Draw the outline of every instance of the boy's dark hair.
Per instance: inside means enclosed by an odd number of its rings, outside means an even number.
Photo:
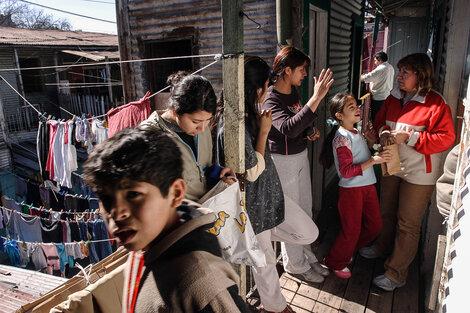
[[[206,111],[214,115],[216,111],[217,103],[217,98],[210,82],[205,78],[199,75],[189,74],[184,71],[180,71],[169,76],[166,83],[171,86],[170,96],[168,102],[168,107],[174,110],[178,115],[189,114],[201,111]]]
[[[378,52],[374,55],[375,59],[380,60],[384,62],[388,61],[388,57],[386,53],[382,51]]]
[[[342,113],[345,105],[348,98],[354,98],[353,94],[347,93],[337,93],[334,97],[329,100],[329,106],[330,118],[337,122],[333,127],[324,141],[321,153],[320,152],[319,162],[322,166],[328,169],[333,165],[334,161],[333,148],[332,146],[333,140],[341,122],[336,116],[336,113]]]
[[[301,66],[306,62],[308,67],[310,66],[311,62],[310,58],[305,54],[301,51],[293,47],[289,46],[279,51],[274,60],[273,69],[273,73],[274,77],[272,79],[274,83],[278,78],[283,76],[285,71],[287,67],[289,67],[294,70],[296,67]]]
[[[433,65],[430,59],[427,54],[423,53],[415,53],[406,56],[398,61],[397,68],[400,69],[404,67],[412,71],[417,75],[418,87],[418,92],[420,96],[425,96],[429,90],[433,88],[437,90],[439,89],[438,84],[434,76]]]
[[[112,137],[103,142],[96,147],[89,156],[85,164],[83,173],[85,182],[95,191],[100,198],[104,191],[104,187],[116,186],[121,180],[126,178],[131,180],[149,183],[159,188],[163,198],[168,195],[169,188],[174,181],[178,178],[182,178],[182,168],[183,168],[180,150],[170,136],[159,130],[144,130],[137,128],[127,128],[120,131]]]

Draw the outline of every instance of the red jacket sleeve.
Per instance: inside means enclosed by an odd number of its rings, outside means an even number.
[[[443,100],[440,104],[432,107],[429,109],[435,110],[427,121],[425,131],[420,132],[418,139],[414,147],[415,147],[416,151],[425,154],[430,154],[439,153],[445,151],[451,147],[455,140],[455,129],[450,108]]]
[[[361,164],[353,164],[353,156],[351,150],[345,146],[341,146],[337,148],[336,147],[336,151],[338,159],[339,171],[341,175],[345,178],[351,178],[357,176],[363,175]]]

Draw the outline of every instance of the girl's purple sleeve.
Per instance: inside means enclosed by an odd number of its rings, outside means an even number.
[[[298,113],[292,116],[288,113],[287,108],[277,101],[267,100],[264,104],[263,108],[268,109],[272,111],[272,126],[276,128],[280,133],[288,137],[293,138],[298,136],[307,128],[312,125],[312,124],[317,117],[317,114],[313,112],[308,106],[304,106]]]

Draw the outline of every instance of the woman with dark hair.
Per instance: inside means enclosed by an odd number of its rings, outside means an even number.
[[[450,108],[443,97],[433,89],[435,85],[432,62],[425,53],[415,53],[402,58],[397,65],[400,71],[397,77],[399,87],[393,90],[378,113],[374,123],[374,128],[379,135],[381,146],[397,143],[398,147],[402,171],[390,176],[385,176],[381,178],[380,198],[383,226],[381,233],[373,246],[361,249],[360,254],[365,258],[386,257],[385,273],[374,278],[374,284],[385,290],[390,291],[405,284],[409,266],[417,253],[422,220],[437,180],[441,172],[441,152],[445,151],[453,145],[455,138],[455,130]]]
[[[142,122],[139,126],[145,129],[154,128],[162,130],[172,135],[181,151],[183,159],[183,178],[187,184],[187,192],[186,197],[191,200],[196,201],[202,197],[207,191],[205,170],[213,164],[212,151],[212,137],[208,125],[216,111],[217,105],[217,99],[211,83],[204,77],[197,75],[189,75],[185,72],[178,72],[168,77],[167,82],[171,87],[167,110],[153,112],[147,120]],[[223,168],[219,177],[230,183],[232,182],[225,178],[225,174],[235,175],[231,169]]]
[[[292,205],[286,204],[285,211],[292,210],[294,206],[299,206],[311,219],[312,213],[312,201],[310,169],[307,148],[307,141],[312,141],[320,136],[318,130],[312,126],[317,116],[315,112],[320,102],[324,98],[333,82],[332,73],[329,69],[321,71],[318,80],[315,76],[314,93],[305,106],[301,107],[296,88],[301,86],[303,79],[307,76],[306,69],[310,64],[309,57],[294,47],[285,47],[275,57],[273,69],[274,75],[274,85],[269,88],[262,108],[272,111],[272,127],[268,137],[269,147],[282,184],[285,198],[291,200]],[[285,242],[281,244],[284,268],[289,273],[305,281],[315,283],[322,282],[329,271],[322,267],[313,253],[310,245],[293,244]]]
[[[264,310],[264,312],[294,312],[288,304],[281,292],[278,273],[276,267],[277,260],[272,245],[272,241],[282,241],[300,244],[311,244],[319,234],[316,226],[303,210],[297,206],[292,210],[285,212],[285,201],[280,180],[266,143],[271,126],[271,110],[261,110],[259,104],[264,100],[268,87],[270,67],[264,60],[256,56],[246,56],[244,65],[245,77],[244,83],[245,93],[245,152],[246,182],[246,208],[258,242],[266,257],[266,267],[252,267],[253,274]],[[224,122],[222,117],[219,123],[217,139],[220,158],[223,162]],[[291,205],[287,199],[287,205]]]

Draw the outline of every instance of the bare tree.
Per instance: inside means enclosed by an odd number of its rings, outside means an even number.
[[[57,19],[51,14],[47,14],[42,10],[33,8],[26,4],[16,0],[0,0],[0,26],[35,29],[49,29],[68,30],[72,30],[72,26],[67,19]]]

